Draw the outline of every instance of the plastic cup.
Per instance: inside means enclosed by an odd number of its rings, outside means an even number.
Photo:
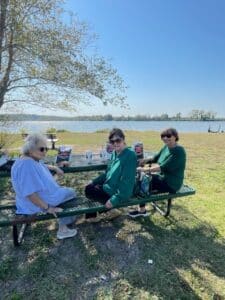
[[[92,162],[92,155],[93,157],[92,151],[86,151],[86,159],[88,164],[91,164]]]
[[[106,161],[108,159],[107,155],[108,157],[108,154],[106,150],[104,148],[102,151],[101,149],[100,156],[100,157],[102,161]]]

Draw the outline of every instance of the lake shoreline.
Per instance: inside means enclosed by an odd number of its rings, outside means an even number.
[[[36,132],[41,132],[46,133],[50,128],[54,128],[57,131],[82,132],[88,132],[109,131],[114,127],[118,127],[126,131],[130,130],[141,131],[161,131],[166,128],[170,127],[174,127],[180,132],[208,132],[209,129],[214,132],[220,131],[225,131],[225,121],[215,121],[211,122],[203,121],[63,121],[24,121],[20,122],[12,122],[8,124],[4,127],[0,127],[0,131],[3,131],[11,133],[18,133],[25,132],[29,133]]]

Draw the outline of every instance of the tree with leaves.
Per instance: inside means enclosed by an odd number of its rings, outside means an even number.
[[[190,114],[189,113],[191,119],[196,120],[200,120],[204,121],[209,120],[214,120],[216,116],[217,113],[212,111],[207,111],[195,109],[191,111]]]
[[[11,104],[20,107],[24,104],[34,105],[50,109],[62,109],[67,110],[76,109],[78,103],[81,102],[88,104],[98,98],[104,105],[109,103],[122,106],[125,106],[125,92],[126,88],[123,81],[114,68],[103,58],[91,53],[90,46],[94,39],[94,35],[91,35],[86,24],[81,22],[71,14],[67,14],[63,9],[63,3],[59,0],[0,0],[0,109],[4,105]]]

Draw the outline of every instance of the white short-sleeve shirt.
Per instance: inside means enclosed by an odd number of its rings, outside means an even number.
[[[41,162],[36,161],[31,158],[20,158],[15,161],[12,168],[11,173],[12,184],[16,194],[16,205],[18,214],[34,214],[43,210],[29,200],[28,196],[36,192],[42,200],[52,206],[56,206],[63,202],[63,200],[65,197],[65,188],[59,186],[58,184],[54,179],[47,166]]]

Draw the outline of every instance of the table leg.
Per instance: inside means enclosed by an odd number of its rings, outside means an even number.
[[[162,215],[165,217],[169,216],[172,203],[172,199],[167,199],[167,206],[166,210],[161,209],[155,202],[151,202],[151,204],[155,210],[156,210]]]
[[[13,225],[13,239],[14,247],[15,245],[17,247],[21,245],[23,238],[24,234],[28,224],[27,223],[23,223],[19,232],[19,236],[18,233],[18,228],[17,226],[19,225]]]

